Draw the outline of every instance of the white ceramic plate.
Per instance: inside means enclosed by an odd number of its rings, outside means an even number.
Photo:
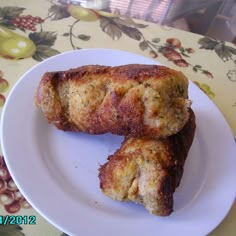
[[[34,105],[34,93],[41,77],[46,71],[62,70],[88,64],[118,65],[130,63],[156,64],[156,62],[138,55],[120,51],[101,49],[91,49],[64,53],[44,61],[31,69],[19,80],[9,96],[3,112],[1,127],[1,140],[3,151],[10,173],[23,194],[36,210],[54,225],[63,231],[71,235],[81,235],[85,236],[96,235],[128,236],[159,235],[205,235],[215,228],[227,214],[234,200],[236,192],[236,170],[235,145],[233,137],[225,120],[219,111],[203,92],[190,82],[189,94],[193,102],[192,107],[196,115],[197,126],[195,138],[185,165],[185,171],[181,183],[174,196],[175,200],[174,213],[168,217],[159,217],[151,215],[140,205],[132,203],[123,203],[114,201],[102,194],[99,188],[98,171],[99,165],[105,163],[108,155],[118,148],[123,138],[109,134],[96,136],[59,131],[53,125],[48,125],[42,114]]]

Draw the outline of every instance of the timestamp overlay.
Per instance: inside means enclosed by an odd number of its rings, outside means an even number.
[[[22,216],[24,215],[4,215],[6,216],[0,215],[0,225],[35,225],[36,223],[36,216],[32,215],[26,216],[27,215]]]

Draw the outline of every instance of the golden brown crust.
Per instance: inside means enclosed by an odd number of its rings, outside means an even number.
[[[169,215],[173,210],[173,196],[175,189],[179,185],[183,172],[184,163],[193,140],[195,131],[195,117],[193,111],[190,109],[190,116],[189,120],[184,127],[179,133],[164,139],[134,138],[126,138],[122,144],[121,148],[108,158],[108,162],[101,166],[99,171],[100,187],[104,194],[115,200],[124,201],[132,201],[143,204],[150,213],[162,216]]]
[[[135,64],[115,67],[93,65],[80,67],[72,70],[57,72],[47,72],[42,78],[35,95],[35,103],[43,112],[49,122],[54,124],[60,129],[65,130],[80,131],[92,134],[99,134],[110,132],[114,134],[138,137],[144,136],[153,137],[165,137],[176,133],[183,128],[188,119],[188,111],[189,104],[188,97],[188,81],[182,73],[162,66],[152,65],[139,65]]]

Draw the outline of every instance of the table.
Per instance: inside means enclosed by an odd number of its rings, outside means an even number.
[[[236,137],[236,98],[235,94],[236,88],[236,48],[233,44],[208,38],[204,36],[182,31],[136,19],[127,19],[117,15],[99,11],[86,10],[81,8],[52,1],[20,0],[1,0],[0,6],[0,113],[11,89],[19,78],[29,69],[44,59],[62,52],[87,48],[109,48],[129,51],[152,58],[173,69],[180,70],[209,96],[221,111]],[[0,198],[0,215],[11,214],[15,215],[36,216],[37,221],[34,225],[9,226],[0,226],[0,235],[3,229],[11,233],[9,235],[47,235],[65,235],[46,221],[30,206],[17,189],[9,174],[3,158],[0,158],[0,177],[8,181],[8,187],[18,194],[13,202],[10,192],[5,190]],[[215,236],[236,234],[236,226],[234,222],[236,217],[236,201],[229,213],[222,223],[208,235]],[[4,184],[1,179],[0,188]]]

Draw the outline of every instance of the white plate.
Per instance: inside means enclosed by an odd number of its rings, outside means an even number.
[[[101,49],[91,49],[64,53],[44,61],[31,69],[19,80],[9,96],[3,112],[1,128],[1,140],[3,151],[10,173],[23,194],[36,210],[55,226],[68,234],[85,236],[94,235],[130,236],[149,235],[205,235],[215,228],[227,214],[234,200],[236,192],[236,153],[234,139],[224,118],[208,97],[190,82],[189,94],[193,102],[192,107],[196,114],[197,126],[195,138],[185,165],[185,171],[180,185],[175,194],[174,213],[168,217],[159,217],[151,215],[141,206],[133,203],[123,203],[114,201],[102,194],[99,188],[98,171],[99,165],[105,163],[107,156],[119,147],[122,137],[114,136],[109,134],[96,136],[59,131],[54,127],[46,122],[42,114],[34,105],[34,93],[41,76],[47,71],[62,70],[88,64],[117,65],[131,63],[153,64],[157,62],[138,55],[120,51]]]

